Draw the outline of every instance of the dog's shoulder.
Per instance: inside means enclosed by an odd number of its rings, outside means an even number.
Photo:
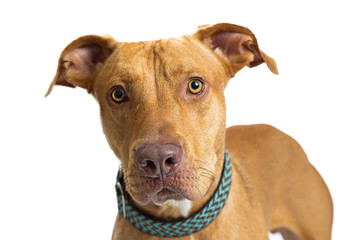
[[[262,124],[258,124],[254,125],[241,125],[229,127],[226,131],[226,146],[230,154],[237,158],[263,158],[267,155],[275,156],[279,155],[279,157],[285,154],[292,154],[295,152],[302,152],[302,148],[300,146],[293,138],[276,128],[270,125]]]
[[[254,125],[238,125],[227,128],[226,133],[226,140],[227,146],[230,145],[238,143],[239,141],[243,143],[249,143],[249,144],[262,141],[267,141],[271,139],[282,137],[286,136],[286,134],[274,127],[270,125],[264,124],[256,124]]]

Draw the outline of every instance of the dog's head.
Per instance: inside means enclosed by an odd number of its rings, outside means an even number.
[[[273,73],[277,73],[275,61],[260,50],[255,37],[251,31],[243,27],[230,24],[218,24],[211,26],[201,26],[195,34],[164,40],[133,43],[117,42],[113,38],[91,35],[82,37],[69,44],[64,50],[60,57],[57,73],[49,89],[48,95],[55,84],[73,87],[78,86],[86,89],[99,101],[103,128],[109,144],[116,155],[121,161],[127,190],[131,196],[138,204],[145,205],[151,202],[161,204],[171,199],[176,200],[186,199],[197,200],[205,196],[213,184],[217,171],[222,166],[225,134],[225,104],[223,92],[229,79],[238,71],[245,66],[253,67],[265,62]]]

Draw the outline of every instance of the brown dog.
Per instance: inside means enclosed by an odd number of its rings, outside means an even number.
[[[61,54],[57,73],[49,89],[48,95],[55,84],[73,87],[77,86],[87,89],[100,104],[102,124],[108,143],[122,164],[118,187],[119,212],[113,234],[113,239],[157,239],[161,237],[174,237],[178,239],[242,239],[247,240],[268,239],[268,231],[281,232],[285,239],[313,239],[326,240],[331,239],[333,209],[330,194],[323,180],[307,159],[305,154],[297,142],[287,135],[268,125],[237,126],[225,129],[225,105],[223,92],[230,78],[245,66],[253,67],[265,62],[272,73],[278,73],[275,61],[260,50],[254,34],[246,28],[230,24],[217,24],[212,26],[201,26],[195,34],[164,40],[133,43],[117,42],[112,38],[92,35],[82,37],[69,44]],[[226,146],[231,162],[224,153]]]

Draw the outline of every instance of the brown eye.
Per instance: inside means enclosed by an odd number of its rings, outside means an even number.
[[[191,79],[188,84],[188,91],[192,94],[199,94],[201,93],[203,89],[203,85],[202,81],[198,80],[200,79],[194,78],[196,79]]]
[[[120,87],[117,87],[113,89],[111,93],[111,96],[114,102],[119,103],[120,103],[125,100],[126,95],[125,91]]]

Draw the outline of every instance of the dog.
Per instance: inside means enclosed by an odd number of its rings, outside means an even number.
[[[195,33],[174,38],[140,42],[117,42],[113,38],[94,35],[83,36],[70,43],[62,52],[55,77],[48,90],[46,97],[55,85],[85,88],[99,103],[103,130],[110,147],[122,163],[116,182],[116,187],[119,211],[113,232],[112,240],[127,239],[217,239],[260,240],[268,239],[268,232],[280,232],[285,240],[305,239],[330,240],[333,215],[332,199],[324,181],[308,160],[300,145],[291,137],[269,125],[234,126],[226,129],[224,91],[229,80],[241,69],[246,66],[251,68],[265,63],[271,72],[278,74],[276,62],[260,49],[254,34],[246,27],[221,22],[220,24],[200,26]]]

